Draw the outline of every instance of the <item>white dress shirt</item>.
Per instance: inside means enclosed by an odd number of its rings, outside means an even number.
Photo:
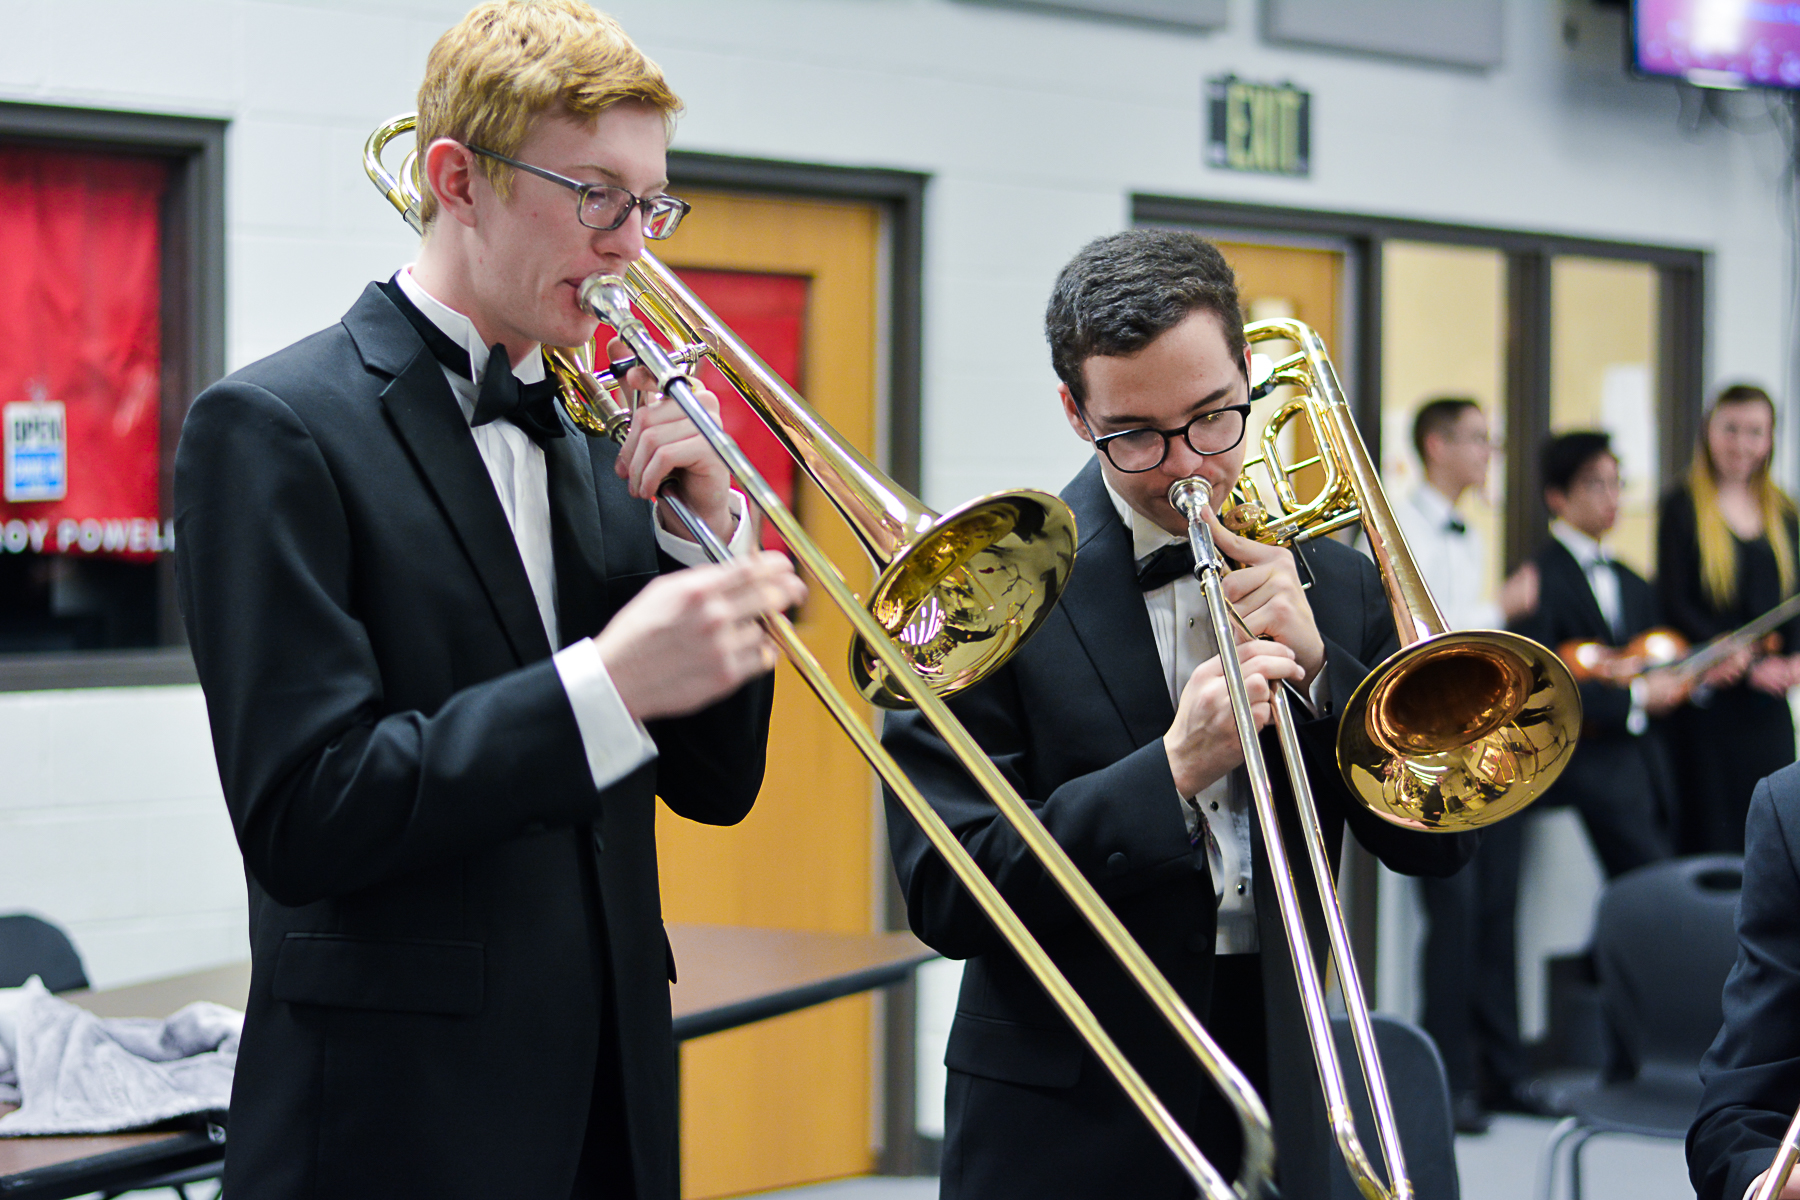
[[[1409,548],[1432,595],[1452,630],[1499,628],[1502,623],[1502,612],[1489,596],[1486,587],[1487,553],[1481,533],[1467,525],[1449,500],[1428,482],[1423,482],[1392,508]]]
[[[1616,641],[1623,638],[1622,598],[1619,578],[1613,562],[1602,543],[1559,518],[1551,522],[1550,532],[1573,556],[1585,575],[1598,606]],[[1629,685],[1631,702],[1627,720],[1627,732],[1639,737],[1648,729],[1647,686],[1642,679],[1633,679]]]
[[[560,643],[545,452],[510,420],[500,419],[470,429],[516,542],[551,647]],[[591,638],[583,637],[553,654],[553,662],[570,702],[596,788],[606,788],[656,756],[657,748],[642,723],[630,716]],[[472,418],[489,353],[471,320],[428,295],[413,279],[410,266],[399,271],[394,280],[410,300],[439,329],[469,352],[471,379],[441,368],[467,420]],[[655,531],[660,549],[687,567],[707,561],[703,548],[663,530],[659,522]],[[744,500],[734,491],[731,502],[739,523],[730,544],[734,553],[748,552],[751,522],[743,520]],[[542,354],[535,352],[511,368],[521,383],[538,383],[546,377]]]
[[[1252,882],[1252,804],[1246,773],[1239,767],[1191,797],[1178,796],[1190,836],[1204,835],[1212,877],[1219,903],[1215,953],[1222,954],[1254,953],[1259,949]],[[1143,595],[1171,701],[1178,706],[1182,689],[1197,666],[1218,655],[1200,583],[1190,574]],[[1186,539],[1173,536],[1131,508],[1108,484],[1107,493],[1132,537],[1134,559],[1141,559],[1164,545]],[[1326,694],[1323,668],[1311,687],[1315,709]]]

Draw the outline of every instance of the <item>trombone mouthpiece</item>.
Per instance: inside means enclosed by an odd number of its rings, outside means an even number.
[[[1197,520],[1210,501],[1211,486],[1203,477],[1193,476],[1174,482],[1168,492],[1168,500],[1173,507],[1191,522]]]
[[[579,299],[582,305],[615,329],[631,316],[631,297],[625,282],[620,276],[609,274],[594,274],[583,281],[579,291]]]

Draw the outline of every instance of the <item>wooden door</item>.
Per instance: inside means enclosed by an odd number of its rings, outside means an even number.
[[[1339,345],[1338,309],[1343,283],[1344,253],[1332,250],[1250,243],[1218,242],[1219,248],[1234,270],[1246,322],[1278,318],[1295,318],[1314,328],[1330,351]],[[1256,403],[1247,431],[1247,458],[1256,456],[1264,423],[1286,398],[1285,388]],[[1303,420],[1288,426],[1292,435],[1283,442],[1288,461],[1295,462],[1311,457],[1317,450]],[[1301,500],[1307,500],[1324,483],[1323,471],[1315,467],[1295,473],[1294,486]],[[1287,342],[1264,342],[1254,349],[1259,354],[1280,359],[1295,348]],[[1268,485],[1259,477],[1253,476],[1266,497]]]
[[[753,813],[736,828],[710,828],[660,813],[658,830],[664,916],[670,921],[848,932],[877,930],[878,804],[872,773],[785,660],[779,668],[765,782]],[[867,1172],[873,1167],[876,1032],[871,998],[856,997],[686,1043],[681,1053],[684,1196],[718,1197]],[[654,249],[671,267],[738,276],[695,276],[696,291],[724,282],[745,292],[792,290],[792,280],[804,280],[804,310],[794,383],[830,425],[867,455],[876,456],[882,213],[873,205],[682,191],[696,207],[676,237]],[[806,527],[861,593],[873,576],[868,557],[830,503],[804,475],[796,476],[795,505]],[[795,621],[802,635],[847,691],[848,621],[815,594]],[[777,276],[786,284],[760,290],[746,274]],[[759,330],[747,326],[736,331],[758,349]]]

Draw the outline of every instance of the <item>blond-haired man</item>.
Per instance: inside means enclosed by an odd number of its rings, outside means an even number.
[[[774,653],[755,618],[795,603],[804,590],[777,555],[718,568],[654,517],[650,499],[667,480],[723,538],[747,542],[725,470],[671,403],[650,405],[622,449],[581,438],[555,409],[538,347],[582,343],[596,328],[574,297],[587,274],[621,270],[686,211],[666,194],[665,144],[677,97],[615,23],[575,0],[504,0],[479,6],[433,47],[419,98],[428,226],[416,263],[366,290],[340,322],[206,390],[189,413],[175,465],[182,601],[250,891],[253,978],[231,1115],[226,1190],[254,1198],[677,1196],[674,1056],[666,984],[674,969],[659,919],[653,805],[658,794],[680,815],[722,825],[745,815],[760,783]]]

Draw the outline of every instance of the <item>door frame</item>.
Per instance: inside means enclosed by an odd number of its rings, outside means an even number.
[[[1653,265],[1658,275],[1657,409],[1663,424],[1659,468],[1663,480],[1678,479],[1686,467],[1704,410],[1708,252],[1696,248],[1589,238],[1564,234],[1319,210],[1311,210],[1139,193],[1131,197],[1132,223],[1228,228],[1339,239],[1348,245],[1353,267],[1352,368],[1343,382],[1372,455],[1380,459],[1382,247],[1389,239],[1477,247],[1501,251],[1507,262],[1506,457],[1506,566],[1509,571],[1531,555],[1546,525],[1537,448],[1549,431],[1551,379],[1551,259],[1564,255],[1623,260]]]
[[[912,171],[793,162],[676,150],[668,156],[672,192],[690,186],[772,197],[851,200],[877,204],[884,210],[887,295],[883,298],[887,359],[883,412],[878,418],[883,454],[881,468],[903,487],[917,493],[921,482],[924,207],[930,176]],[[884,1175],[912,1175],[937,1172],[939,1142],[918,1136],[916,1124],[916,987],[910,975],[906,982],[883,989],[879,1019],[884,1024],[880,1092],[881,1143],[877,1167]],[[903,896],[891,869],[885,870],[885,927],[891,931],[908,929]]]

